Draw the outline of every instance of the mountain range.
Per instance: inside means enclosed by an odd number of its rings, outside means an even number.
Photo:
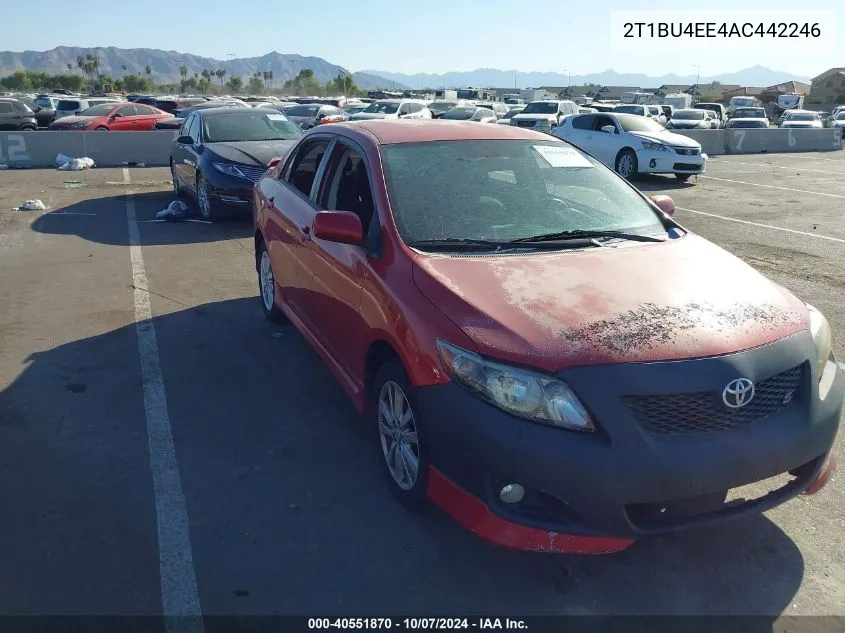
[[[583,75],[570,75],[554,72],[528,72],[483,68],[471,71],[436,74],[407,74],[384,71],[366,70],[366,74],[378,76],[414,89],[424,88],[487,87],[505,88],[510,86],[527,87],[553,86],[560,87],[593,84],[611,86],[630,86],[644,88],[656,88],[665,84],[691,84],[696,82],[696,75],[684,75],[670,74],[659,76],[651,76],[640,73],[619,73],[613,70]],[[701,85],[715,81],[724,84],[765,87],[793,80],[808,83],[810,79],[756,65],[736,72],[700,77],[697,82]]]
[[[273,71],[273,84],[281,86],[284,81],[294,78],[301,70],[308,68],[312,70],[316,79],[323,83],[335,78],[341,72],[352,76],[357,86],[365,89],[392,86],[393,81],[366,73],[353,73],[322,58],[272,52],[259,57],[220,60],[184,53],[154,49],[123,49],[115,47],[85,48],[77,47],[58,47],[48,51],[0,52],[0,77],[23,70],[46,72],[56,74],[80,71],[76,64],[77,56],[96,55],[100,58],[100,73],[116,78],[128,73],[144,76],[146,66],[151,66],[153,80],[159,84],[178,82],[181,78],[179,68],[184,65],[188,67],[190,76],[203,70],[226,69],[226,78],[240,76],[245,79],[256,72]],[[395,82],[396,89],[407,88],[400,82]],[[71,71],[66,65],[71,64]]]
[[[144,76],[148,64],[152,69],[152,77],[158,84],[179,82],[180,77],[179,66],[188,66],[190,76],[203,70],[225,69],[227,78],[240,75],[244,80],[256,72],[272,71],[274,84],[280,85],[305,68],[310,68],[319,82],[324,83],[342,73],[351,75],[359,88],[415,89],[445,87],[529,87],[597,84],[611,86],[631,86],[643,88],[655,88],[665,84],[690,84],[695,82],[695,76],[670,74],[655,77],[640,73],[619,73],[613,70],[583,75],[569,75],[557,72],[528,72],[483,68],[470,71],[435,74],[407,74],[373,70],[354,72],[320,58],[273,52],[257,57],[222,60],[173,51],[154,49],[123,49],[115,47],[86,48],[76,47],[58,47],[48,51],[0,52],[0,77],[21,70],[39,71],[51,73],[80,72],[76,65],[77,57],[95,53],[100,59],[100,72],[116,78],[127,72]],[[808,83],[810,79],[757,65],[736,72],[700,77],[700,85],[717,81],[723,84],[764,87],[792,80]]]

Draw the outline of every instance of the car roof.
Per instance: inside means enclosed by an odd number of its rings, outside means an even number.
[[[224,107],[200,108],[193,113],[205,117],[211,117],[219,115],[229,115],[238,112],[247,112],[249,113],[262,112],[266,114],[280,114],[279,110],[272,108],[250,107],[237,106],[235,107]]]
[[[335,123],[330,126],[332,130],[337,130],[351,137],[359,137],[362,131],[366,133],[380,145],[405,143],[462,140],[559,140],[546,134],[513,126],[480,125],[476,122],[443,120],[432,121],[426,120],[366,120],[347,123]]]

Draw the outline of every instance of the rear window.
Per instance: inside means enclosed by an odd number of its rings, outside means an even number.
[[[57,109],[64,110],[75,110],[80,108],[80,102],[72,100],[60,100],[58,104]]]
[[[298,116],[302,117],[315,116],[317,113],[320,107],[319,105],[304,105],[302,106],[296,106],[285,110],[285,114],[292,116]]]

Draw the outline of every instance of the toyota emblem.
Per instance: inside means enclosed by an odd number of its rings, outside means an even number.
[[[753,382],[746,378],[737,378],[728,383],[723,392],[722,397],[724,403],[728,408],[737,409],[743,407],[750,403],[754,397],[755,393],[755,387]]]

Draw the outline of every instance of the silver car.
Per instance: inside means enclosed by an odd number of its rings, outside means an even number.
[[[339,108],[334,106],[316,103],[304,104],[284,109],[284,115],[289,119],[299,125],[301,129],[306,130],[310,129],[322,123],[346,121],[350,118],[349,114]]]

